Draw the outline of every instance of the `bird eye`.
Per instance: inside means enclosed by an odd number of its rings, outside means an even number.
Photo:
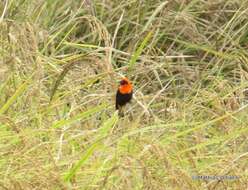
[[[124,85],[128,83],[126,82],[128,81],[122,80],[120,81],[120,85]]]

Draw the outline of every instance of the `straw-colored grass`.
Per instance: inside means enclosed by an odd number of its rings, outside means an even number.
[[[26,190],[41,189],[75,189],[136,190],[140,189],[179,190],[184,189],[201,190],[232,189],[245,190],[248,186],[248,111],[247,107],[248,65],[248,2],[241,0],[223,0],[213,1],[191,0],[164,1],[156,0],[66,0],[6,0],[0,2],[0,185],[0,189]],[[116,89],[121,76],[128,76],[134,85],[134,99],[126,108],[125,117],[119,118],[114,108]],[[205,179],[211,177],[234,177],[231,179]]]

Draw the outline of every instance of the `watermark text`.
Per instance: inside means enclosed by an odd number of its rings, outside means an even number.
[[[236,180],[240,178],[238,176],[226,175],[218,175],[220,176],[216,175],[217,176],[213,175],[212,176],[210,175],[193,175],[192,178],[194,180]]]

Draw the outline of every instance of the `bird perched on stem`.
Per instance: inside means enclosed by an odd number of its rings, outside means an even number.
[[[120,84],[117,91],[116,96],[116,110],[119,110],[119,116],[124,116],[123,109],[122,109],[127,103],[131,101],[133,93],[133,87],[131,83],[128,79],[129,78],[124,77],[120,82]]]

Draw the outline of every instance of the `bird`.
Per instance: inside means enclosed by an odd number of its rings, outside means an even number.
[[[119,116],[124,116],[122,108],[129,102],[131,101],[133,94],[133,88],[132,84],[127,77],[123,77],[121,81],[120,82],[116,95],[116,110],[120,111],[119,112]]]

